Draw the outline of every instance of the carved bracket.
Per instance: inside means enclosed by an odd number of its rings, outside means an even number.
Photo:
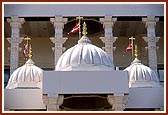
[[[50,39],[54,44],[57,43],[64,44],[65,42],[68,38],[65,37],[61,38],[50,37]]]

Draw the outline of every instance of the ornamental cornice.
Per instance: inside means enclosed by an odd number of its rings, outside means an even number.
[[[148,43],[149,42],[156,42],[154,43],[159,42],[157,41],[161,38],[159,37],[141,37],[145,40],[144,41]]]
[[[61,22],[65,23],[69,20],[66,18],[60,17],[56,17],[54,18],[50,18],[50,22],[54,23],[57,22]]]

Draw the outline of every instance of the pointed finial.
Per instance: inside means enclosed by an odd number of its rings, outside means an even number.
[[[85,37],[87,34],[87,26],[85,22],[83,24],[83,31],[82,33]]]
[[[29,51],[28,55],[29,59],[32,58],[32,52],[31,43],[29,47]]]
[[[134,54],[137,59],[138,55],[137,45],[135,45],[135,54]]]
[[[78,39],[78,44],[85,43],[91,43],[91,42],[87,36],[86,37],[87,33],[87,26],[85,22],[83,24],[83,32],[82,33],[83,35],[79,41]]]

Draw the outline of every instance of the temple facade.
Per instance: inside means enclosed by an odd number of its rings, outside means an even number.
[[[3,49],[4,53],[3,64],[4,71],[3,75],[4,95],[4,111],[47,111],[145,111],[164,111],[165,106],[164,99],[164,90],[165,48],[165,42],[166,40],[164,23],[165,19],[164,13],[165,7],[165,3],[155,4],[157,3],[146,4],[110,3],[99,4],[101,3],[73,3],[60,3],[46,4],[42,3],[36,4],[21,4],[3,3],[4,15],[3,20],[4,24],[3,29]],[[68,34],[79,21],[80,23],[78,31]],[[24,55],[27,51],[27,56]]]

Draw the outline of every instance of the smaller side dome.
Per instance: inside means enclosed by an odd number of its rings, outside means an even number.
[[[139,87],[144,87],[148,86],[152,87],[154,85],[150,85],[148,84],[147,86],[147,82],[148,83],[152,84],[151,83],[155,84],[159,82],[159,78],[158,77],[154,71],[148,67],[142,64],[140,60],[137,58],[135,58],[133,62],[132,62],[130,66],[125,69],[124,70],[124,71],[128,71],[129,78],[129,82],[130,84],[134,83],[132,84],[136,83],[141,85],[135,85]]]
[[[18,68],[14,71],[10,77],[10,78],[8,82],[8,86],[7,84],[6,89],[24,88],[29,88],[27,87],[31,88],[29,87],[34,88],[42,88],[42,82],[43,70],[40,68],[34,65],[34,63],[32,59],[28,59],[26,63],[22,66]]]

